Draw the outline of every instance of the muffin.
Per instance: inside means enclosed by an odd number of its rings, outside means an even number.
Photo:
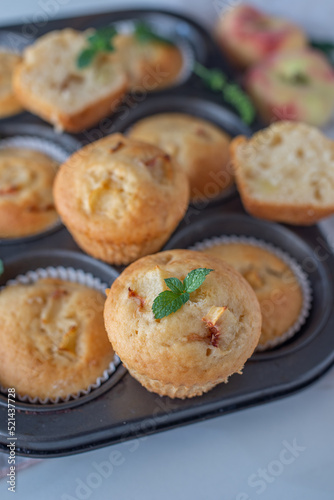
[[[244,278],[231,267],[219,259],[197,252],[186,250],[171,250],[142,258],[128,267],[113,284],[108,294],[104,311],[105,325],[111,343],[132,376],[150,391],[173,398],[183,398],[196,396],[206,392],[221,382],[226,382],[232,373],[240,373],[246,361],[252,354],[259,340],[261,328],[261,312],[255,293]],[[153,301],[159,294],[167,289],[165,279],[172,277],[183,280],[191,270],[205,268],[212,270],[200,287],[190,294],[190,299],[175,312],[161,319],[155,319],[152,310]]]
[[[235,173],[237,186],[243,203],[247,211],[254,216],[273,221],[283,222],[291,224],[310,225],[329,215],[334,214],[334,142],[322,134],[318,129],[302,123],[282,121],[273,124],[269,127],[256,133],[251,139],[241,136],[234,139],[231,144],[231,158]]]
[[[0,48],[0,118],[7,117],[22,111],[22,107],[16,97],[12,87],[12,76],[15,69],[21,60],[21,56],[15,53]]]
[[[23,396],[43,399],[64,398],[86,389],[107,369],[114,355],[103,324],[103,309],[105,298],[100,292],[80,284],[56,279],[41,279],[35,283],[26,285],[17,284],[4,287],[0,292],[0,386],[5,387],[14,387],[17,393]]]
[[[183,65],[183,57],[181,52],[177,46],[159,41],[138,41],[134,35],[119,34],[115,38],[114,43],[116,51],[116,55],[126,72],[130,83],[130,87],[134,90],[142,89],[148,91],[155,91],[174,84],[180,76]]]
[[[303,295],[301,287],[297,278],[290,268],[285,262],[268,250],[254,245],[235,242],[237,243],[228,243],[214,244],[203,249],[205,253],[221,259],[226,262],[239,272],[248,282],[255,292],[260,305],[262,316],[262,330],[258,346],[276,345],[287,339],[285,335],[298,319],[303,305]]]
[[[41,37],[24,51],[23,60],[17,68],[14,74],[13,84],[17,97],[25,108],[54,125],[57,129],[78,132],[94,125],[101,119],[109,115],[120,102],[128,88],[128,80],[122,67],[115,57],[113,52],[109,53],[99,53],[87,67],[79,68],[77,63],[79,55],[87,48],[87,37],[92,34],[93,30],[82,32],[67,28],[59,31],[53,31]]]
[[[177,162],[189,179],[191,192],[190,197],[193,202],[212,198],[218,195],[233,183],[233,177],[229,169],[229,149],[230,137],[223,131],[208,121],[190,115],[179,113],[161,113],[142,119],[133,126],[129,134],[131,138],[145,141],[157,145],[174,157]]]
[[[0,238],[15,238],[33,235],[45,230],[56,222],[58,218],[54,205],[52,192],[53,182],[58,164],[48,156],[38,151],[21,148],[5,148],[0,150]]]
[[[77,152],[60,168],[55,181],[54,194],[57,209],[63,221],[79,245],[90,255],[113,264],[126,264],[144,255],[158,251],[163,246],[182,218],[188,205],[189,189],[187,178],[168,155],[157,147],[126,138],[119,134],[114,134],[90,144]]]

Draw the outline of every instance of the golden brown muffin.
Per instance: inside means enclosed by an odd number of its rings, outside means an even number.
[[[21,56],[12,52],[6,51],[0,48],[0,117],[4,117],[13,115],[22,111],[22,107],[16,97],[12,87],[12,76],[15,69],[21,61]]]
[[[107,262],[117,264],[126,264],[144,255],[158,251],[168,239],[184,215],[188,204],[189,188],[186,176],[176,165],[169,156],[157,147],[126,138],[119,134],[114,134],[92,143],[75,153],[60,169],[55,182],[54,195],[57,208],[65,224],[79,245],[88,253]]]
[[[0,150],[0,238],[13,238],[27,236],[39,233],[46,229],[56,222],[58,218],[54,205],[52,193],[53,182],[58,164],[48,156],[38,151],[20,148],[5,148]]]
[[[10,285],[0,291],[0,384],[4,387],[13,387],[22,396],[27,395],[32,398],[63,398],[86,389],[100,377],[113,359],[114,354],[105,331],[103,320],[103,309],[105,298],[100,292],[80,284],[54,279],[43,279],[35,283],[27,285]]]
[[[316,128],[299,122],[281,121],[273,124],[269,127],[256,133],[250,140],[241,135],[232,140],[230,148],[232,162],[235,173],[237,186],[243,203],[247,211],[254,216],[270,220],[292,224],[308,225],[334,213],[334,142],[325,136]]]
[[[255,291],[260,305],[262,316],[262,330],[259,345],[264,347],[268,342],[277,344],[285,340],[284,335],[296,322],[302,309],[303,299],[302,291],[298,280],[288,265],[274,254],[267,250],[250,244],[236,243],[226,243],[222,244],[215,244],[211,247],[203,249],[205,253],[222,259],[238,271],[245,278]]]
[[[131,374],[148,390],[174,398],[183,398],[196,396],[208,391],[220,382],[227,382],[229,376],[236,372],[240,373],[246,361],[252,354],[258,342],[261,329],[261,315],[259,305],[255,294],[244,278],[232,268],[220,260],[200,252],[185,250],[171,250],[142,258],[128,267],[113,284],[108,294],[104,312],[105,324],[112,345]],[[197,268],[214,269],[199,288],[190,294],[190,300],[175,312],[159,320],[155,319],[152,310],[153,300],[167,288],[164,278],[174,277],[183,280],[188,273]]]
[[[174,157],[189,179],[191,191],[191,200],[196,201],[216,197],[233,183],[233,177],[228,170],[230,137],[216,126],[205,120],[190,115],[178,113],[164,113],[147,117],[136,123],[131,130],[129,136],[133,138],[151,143],[161,148]]]
[[[141,42],[137,40],[134,35],[126,35],[120,34],[115,37],[114,43],[116,51],[115,54],[126,71],[129,78],[131,88],[135,89],[139,88],[148,91],[155,91],[174,84],[180,75],[183,65],[183,57],[178,47],[158,41]]]
[[[78,68],[77,61],[79,55],[87,46],[87,36],[93,31],[81,32],[69,28],[59,31],[53,31],[41,37],[24,51],[22,63],[18,66],[14,74],[13,84],[17,96],[25,108],[56,126],[60,130],[66,130],[72,132],[79,132],[97,123],[100,119],[109,115],[119,103],[128,88],[128,80],[123,69],[120,64],[115,58],[114,53],[100,53],[86,68]]]

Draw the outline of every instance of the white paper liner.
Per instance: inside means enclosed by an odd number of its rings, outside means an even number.
[[[216,245],[232,243],[245,244],[256,246],[266,250],[272,253],[284,262],[291,270],[295,276],[301,288],[303,297],[303,302],[301,310],[298,317],[293,325],[284,333],[274,339],[269,340],[264,344],[258,344],[256,351],[262,351],[271,349],[285,342],[297,333],[305,322],[310,312],[312,300],[312,290],[307,276],[297,262],[288,254],[282,250],[270,244],[256,238],[232,235],[234,236],[223,236],[210,238],[197,243],[188,248],[192,250],[205,250],[205,249]]]
[[[41,279],[50,278],[65,280],[81,284],[99,291],[105,295],[105,291],[108,285],[92,275],[91,273],[87,273],[82,270],[78,270],[71,267],[66,267],[58,266],[56,267],[38,268],[37,270],[29,271],[23,275],[19,275],[14,279],[8,280],[5,286],[20,284],[29,284],[34,283]],[[76,400],[82,396],[86,395],[103,384],[115,371],[120,362],[119,357],[115,354],[113,360],[97,380],[86,389],[74,394],[71,394],[65,397],[51,398],[47,398],[43,399],[38,397],[31,398],[30,396],[17,394],[16,396],[19,401],[37,404],[45,404],[65,402],[72,400]],[[5,394],[8,389],[0,386],[0,391]]]
[[[35,150],[43,153],[49,156],[57,162],[62,163],[69,157],[69,153],[58,145],[48,140],[35,136],[20,136],[19,135],[0,140],[0,149],[17,147],[15,148],[23,148]]]

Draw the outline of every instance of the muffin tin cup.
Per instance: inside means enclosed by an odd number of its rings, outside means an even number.
[[[60,164],[66,161],[70,154],[80,148],[80,143],[71,137],[67,136],[59,136],[47,127],[27,124],[7,125],[0,125],[0,149],[10,148],[29,149],[37,151],[45,154]],[[43,231],[22,237],[12,238],[0,238],[0,245],[11,245],[21,243],[45,236],[63,227],[59,219],[51,225],[46,227]]]
[[[312,290],[307,275],[292,257],[288,253],[284,252],[279,248],[256,238],[239,236],[221,236],[203,240],[188,249],[202,251],[213,246],[221,244],[235,243],[255,246],[263,249],[273,254],[285,263],[293,273],[297,280],[302,291],[303,299],[303,303],[298,317],[288,330],[280,335],[280,336],[270,340],[263,344],[258,344],[256,351],[265,351],[284,343],[296,334],[305,322],[310,312],[312,300]]]
[[[21,284],[31,284],[36,282],[41,279],[49,278],[56,279],[78,283],[98,291],[105,295],[105,290],[110,287],[112,281],[118,276],[118,272],[110,267],[105,277],[109,278],[108,283],[105,282],[91,272],[84,271],[80,266],[81,256],[70,252],[48,252],[49,258],[44,254],[33,253],[25,258],[27,266],[29,262],[37,262],[42,258],[52,261],[53,258],[58,259],[61,254],[66,259],[70,259],[75,262],[78,261],[79,267],[57,265],[57,266],[40,267],[25,272],[7,280],[0,288]],[[65,403],[72,402],[79,402],[86,399],[85,397],[92,394],[110,379],[120,364],[120,360],[115,353],[113,360],[94,383],[76,393],[69,394],[65,397],[49,398],[29,397],[31,396],[20,394],[16,394],[17,400],[23,403],[29,403],[31,409],[38,407],[40,405],[53,406],[57,408]],[[0,392],[5,395],[8,388],[0,386]]]
[[[9,30],[0,30],[0,50],[3,50],[15,53],[16,54],[21,54],[24,49],[34,41],[34,37],[30,36],[25,36],[21,33]]]

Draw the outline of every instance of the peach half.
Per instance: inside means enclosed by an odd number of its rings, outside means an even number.
[[[220,47],[232,64],[239,67],[244,68],[248,67],[259,62],[272,53],[301,48],[307,46],[307,40],[305,35],[300,28],[286,20],[265,14],[255,8],[243,4],[229,9],[223,13],[217,23],[215,30],[215,37]]]
[[[279,120],[286,120],[301,121],[316,126],[322,126],[330,119],[334,108],[334,71],[322,53],[311,49],[301,49],[303,50],[275,54],[260,64],[250,69],[246,75],[244,81],[245,87],[254,102],[262,119],[267,123]]]

